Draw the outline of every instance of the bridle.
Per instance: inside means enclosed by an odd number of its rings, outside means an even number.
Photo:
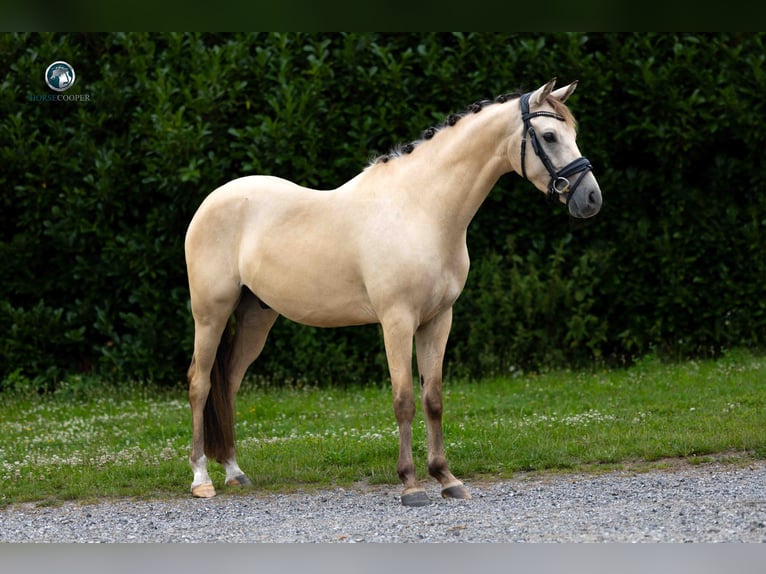
[[[521,156],[522,176],[527,180],[525,165],[525,153],[527,137],[528,135],[533,149],[550,175],[547,194],[547,199],[551,201],[562,195],[566,195],[567,206],[577,187],[585,175],[592,170],[592,165],[584,156],[572,161],[560,170],[556,170],[538,139],[534,129],[531,124],[531,119],[535,117],[551,117],[561,121],[566,121],[564,117],[557,113],[546,111],[529,112],[529,102],[532,92],[528,92],[520,97],[521,116],[524,124],[521,145]],[[580,176],[570,185],[569,177],[580,172]]]

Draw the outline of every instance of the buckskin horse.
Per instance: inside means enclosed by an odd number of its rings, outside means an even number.
[[[361,173],[334,190],[312,190],[276,177],[255,175],[233,179],[206,196],[190,223],[184,243],[195,332],[193,356],[188,374],[193,433],[190,461],[193,472],[192,495],[211,498],[216,493],[206,466],[209,457],[224,465],[227,485],[252,484],[235,460],[234,399],[248,367],[261,353],[269,331],[280,314],[303,325],[333,327],[380,323],[393,391],[393,408],[399,431],[398,475],[403,485],[401,504],[416,507],[430,502],[424,488],[417,481],[412,452],[412,424],[416,408],[411,365],[414,339],[420,383],[420,396],[427,426],[427,462],[429,474],[439,481],[443,498],[470,499],[468,488],[450,472],[445,455],[442,430],[442,364],[452,320],[452,307],[465,285],[469,268],[466,234],[470,222],[501,175],[514,171],[550,197],[566,205],[571,216],[582,219],[596,215],[602,204],[601,192],[588,160],[582,157],[576,143],[576,122],[564,103],[576,88],[577,81],[555,90],[555,78],[536,90],[477,102],[461,113],[449,115],[441,125],[427,129],[419,140],[399,147],[371,162]]]

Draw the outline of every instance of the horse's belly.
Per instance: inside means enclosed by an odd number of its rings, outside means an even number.
[[[323,297],[321,293],[314,292],[299,301],[288,301],[281,299],[272,309],[291,320],[303,324],[316,327],[340,327],[376,323],[378,319],[370,304],[362,298],[354,298],[348,297],[340,299],[335,297]]]
[[[315,262],[305,268],[294,266],[289,268],[277,266],[261,267],[246,284],[263,302],[280,314],[296,322],[317,327],[332,327],[358,325],[377,322],[377,316],[370,302],[364,285],[358,277],[347,269],[340,269],[326,262],[324,266]]]
[[[316,307],[309,309],[296,309],[298,308],[287,309],[283,311],[275,310],[289,319],[302,324],[315,327],[340,327],[361,325],[379,322],[376,315],[372,310],[362,305],[356,308],[347,305],[343,308],[338,308],[330,306]]]

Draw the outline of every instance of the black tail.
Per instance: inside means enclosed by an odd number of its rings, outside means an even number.
[[[211,371],[211,388],[204,409],[204,450],[207,457],[222,463],[228,459],[233,451],[235,439],[233,402],[230,397],[228,371],[227,373],[231,343],[233,338],[232,323],[230,319],[224,331],[216,354],[216,358]]]

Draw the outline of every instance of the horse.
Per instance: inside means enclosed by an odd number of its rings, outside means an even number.
[[[515,171],[549,197],[567,206],[570,215],[580,219],[596,215],[603,200],[589,161],[580,155],[576,142],[576,121],[564,102],[575,91],[577,81],[555,90],[555,78],[532,92],[501,95],[494,100],[480,100],[463,112],[449,115],[441,125],[425,130],[421,138],[372,160],[360,173],[334,190],[314,190],[274,176],[254,175],[233,179],[213,191],[203,200],[189,224],[185,238],[185,254],[194,328],[194,347],[188,378],[192,425],[190,464],[193,472],[192,496],[208,498],[216,493],[206,467],[209,457],[224,465],[226,486],[253,484],[236,463],[234,401],[247,369],[263,350],[268,333],[279,316],[313,327],[338,327],[376,323],[381,325],[399,435],[397,473],[402,485],[400,503],[406,506],[423,506],[431,500],[418,482],[412,452],[412,424],[416,409],[412,364],[414,338],[422,408],[427,424],[427,472],[440,483],[443,498],[471,499],[469,489],[450,472],[445,454],[442,427],[442,367],[452,320],[452,308],[465,284],[470,264],[466,240],[468,225],[501,175]]]

